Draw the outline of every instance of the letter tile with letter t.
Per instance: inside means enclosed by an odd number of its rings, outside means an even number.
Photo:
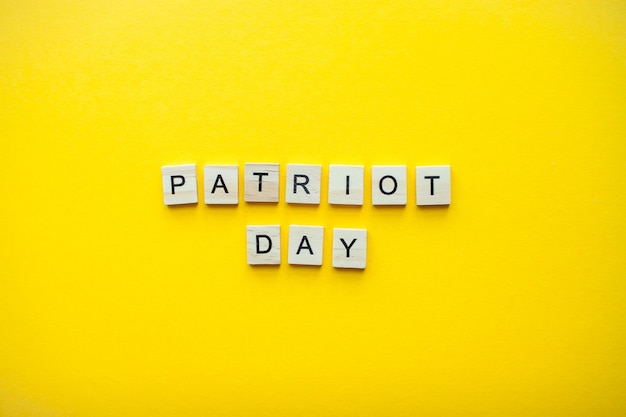
[[[334,228],[333,233],[332,262],[333,267],[338,268],[348,268],[365,269],[366,265],[367,251],[367,229]]]
[[[416,166],[416,203],[418,206],[437,205],[450,205],[451,201],[451,177],[449,164],[441,166]]]
[[[289,230],[288,263],[298,265],[314,265],[318,266],[322,264],[323,252],[324,226],[306,226],[290,225]]]
[[[277,265],[281,263],[280,244],[280,225],[265,225],[259,226],[247,225],[247,261],[249,265]]]
[[[247,202],[279,202],[279,169],[280,167],[278,163],[244,163],[244,200]]]
[[[161,166],[164,203],[166,205],[194,204],[198,202],[196,164],[184,164],[182,165]]]

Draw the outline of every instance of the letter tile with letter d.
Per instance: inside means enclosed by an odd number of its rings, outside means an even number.
[[[249,265],[277,265],[281,263],[280,248],[280,225],[265,225],[263,226],[247,226],[247,260]]]

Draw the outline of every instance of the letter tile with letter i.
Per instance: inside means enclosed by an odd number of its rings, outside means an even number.
[[[329,168],[329,177],[328,200],[329,204],[344,205],[355,205],[359,206],[363,205],[364,187],[364,166],[360,165],[337,165],[331,164]]]

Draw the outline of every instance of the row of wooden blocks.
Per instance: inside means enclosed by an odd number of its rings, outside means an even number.
[[[289,225],[288,254],[288,263],[294,265],[322,265],[324,234],[324,226],[311,226]],[[345,268],[364,269],[366,265],[367,245],[367,229],[334,228],[332,244],[332,265],[336,268]],[[281,263],[280,230],[280,225],[268,225],[254,226],[248,225],[247,230],[247,262],[251,265],[276,265]]]
[[[371,167],[371,200],[373,205],[407,205],[407,165],[381,165]],[[329,169],[328,192],[328,203],[340,205],[363,205],[364,197],[364,165],[334,165],[330,164]],[[245,163],[244,168],[244,201],[249,202],[273,203],[279,201],[280,164],[276,163]],[[320,204],[322,166],[309,164],[287,164],[285,194],[287,203],[300,204]],[[419,166],[415,167],[416,205],[449,205],[451,194],[450,165],[439,166]],[[209,204],[239,204],[239,167],[235,165],[204,165],[204,203]],[[198,202],[196,164],[162,166],[162,180],[164,200],[165,205],[192,204]]]

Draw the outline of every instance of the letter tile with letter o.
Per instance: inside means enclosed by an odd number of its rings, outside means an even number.
[[[372,166],[372,201],[373,205],[406,205],[407,201],[407,166]]]

